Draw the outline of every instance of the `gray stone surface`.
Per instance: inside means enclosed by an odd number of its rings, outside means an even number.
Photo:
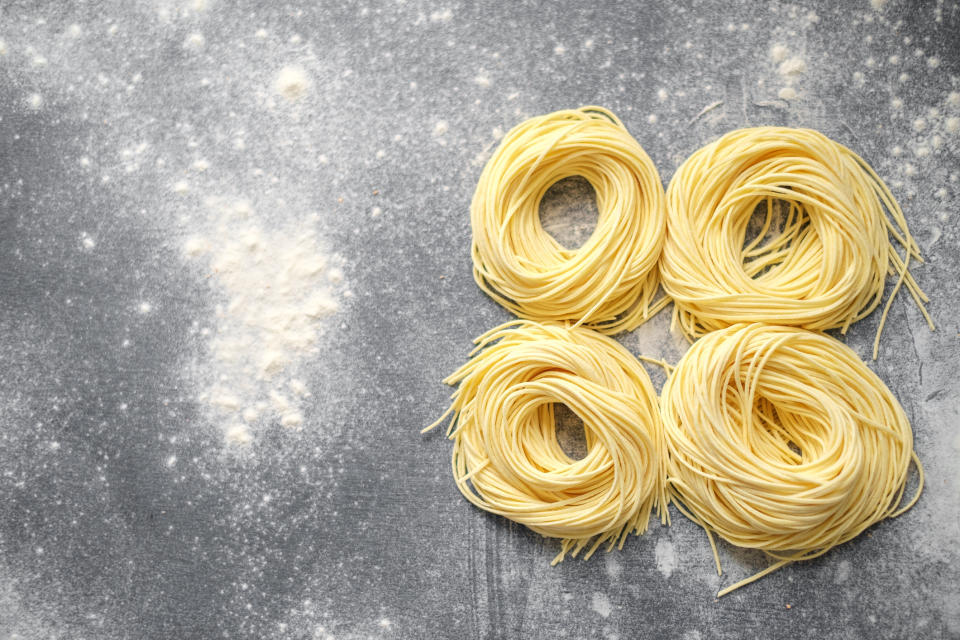
[[[960,638],[960,484],[957,377],[960,254],[955,220],[960,194],[960,134],[950,131],[960,113],[949,94],[960,90],[960,10],[956,2],[890,2],[877,11],[869,2],[523,3],[461,2],[283,3],[172,0],[72,3],[7,1],[0,4],[0,638],[832,638]],[[938,328],[931,334],[906,295],[895,301],[875,369],[906,407],[927,472],[927,486],[916,508],[817,560],[790,567],[717,602],[716,590],[767,565],[760,555],[721,546],[726,575],[717,577],[704,533],[675,512],[671,528],[655,526],[620,552],[548,566],[558,545],[468,506],[450,480],[447,441],[417,432],[444,410],[448,391],[439,381],[464,361],[473,337],[509,318],[471,282],[468,204],[483,162],[504,130],[533,114],[590,103],[611,107],[648,151],[666,182],[683,157],[727,130],[758,123],[814,127],[860,152],[892,186],[929,261],[915,270]],[[224,295],[180,248],[199,227],[207,196],[248,199],[265,229],[315,229],[327,254],[339,254],[350,292],[297,373],[311,390],[300,431],[262,420],[247,447],[230,446],[202,394],[216,375],[202,328],[212,326]],[[675,360],[685,348],[663,314],[622,341],[633,351]],[[293,63],[305,69],[312,86],[291,104],[271,90],[278,69]],[[805,61],[807,71],[791,78],[799,97],[788,102],[776,97],[789,84],[769,55],[777,43]],[[877,313],[852,328],[844,340],[866,358],[878,320]]]

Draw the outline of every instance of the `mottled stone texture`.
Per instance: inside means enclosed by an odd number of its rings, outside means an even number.
[[[960,195],[960,104],[960,9],[955,2],[807,2],[448,2],[284,3],[160,0],[142,3],[3,2],[0,16],[0,638],[820,638],[960,638],[960,484],[957,377],[960,252],[955,222]],[[450,480],[449,445],[438,433],[417,433],[447,407],[442,378],[464,361],[473,337],[509,318],[472,283],[468,203],[483,163],[502,132],[528,116],[583,104],[603,104],[619,114],[668,180],[683,157],[729,129],[762,124],[814,127],[860,152],[892,186],[929,261],[915,270],[938,328],[931,334],[907,295],[894,302],[875,369],[892,388],[912,420],[928,483],[916,508],[817,560],[788,568],[717,602],[716,590],[767,565],[763,556],[720,545],[726,573],[718,578],[704,533],[673,510],[671,528],[656,526],[615,553],[548,566],[558,545],[467,505]],[[311,397],[302,431],[262,424],[249,448],[224,444],[222,427],[198,399],[211,375],[202,328],[212,326],[218,300],[203,271],[180,255],[207,195],[248,198],[266,226],[312,221],[330,253],[339,252],[350,291],[305,370]],[[622,341],[632,350],[676,360],[685,348],[664,313]],[[305,69],[312,84],[294,104],[273,92],[274,77],[290,63]],[[551,211],[550,227],[563,234],[563,217],[586,206],[590,192],[576,183]],[[878,319],[877,313],[852,328],[844,340],[867,358]],[[785,78],[769,55],[777,43],[805,62],[806,72]],[[788,85],[799,95],[789,103],[776,97]],[[170,189],[180,179],[190,183],[186,195]]]

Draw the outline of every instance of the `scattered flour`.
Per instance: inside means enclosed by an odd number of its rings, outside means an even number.
[[[837,584],[844,584],[848,579],[850,574],[851,568],[850,562],[846,560],[841,560],[837,566],[834,582]]]
[[[453,13],[451,9],[447,8],[447,9],[438,10],[434,11],[430,14],[430,21],[435,23],[439,23],[448,22],[452,19]]]
[[[437,137],[445,135],[448,131],[449,127],[446,121],[441,120],[436,122],[433,131],[433,135]]]
[[[44,101],[42,96],[38,93],[34,93],[29,95],[27,99],[27,104],[29,108],[34,110],[38,110],[43,107]]]
[[[206,42],[204,36],[198,32],[194,32],[187,36],[183,44],[183,48],[192,52],[198,52],[204,48]]]
[[[251,432],[248,426],[244,424],[235,424],[227,427],[225,437],[228,443],[239,445],[246,445],[251,443],[253,439]]]
[[[281,68],[274,80],[274,90],[289,101],[293,102],[302,98],[309,90],[311,86],[311,81],[305,69],[299,66],[292,65]]]
[[[595,592],[592,597],[591,605],[591,609],[602,617],[607,618],[612,614],[612,605],[607,595],[599,592]]]
[[[780,89],[778,93],[778,97],[784,100],[793,100],[797,98],[797,92],[794,88],[790,87],[785,87]]]
[[[215,325],[209,332],[209,387],[200,397],[224,425],[225,439],[232,444],[246,444],[254,438],[249,429],[262,420],[277,420],[284,427],[299,428],[306,422],[301,399],[311,396],[306,384],[294,376],[304,361],[316,352],[325,318],[337,312],[339,306],[328,283],[343,281],[342,269],[328,267],[328,260],[313,229],[284,229],[262,224],[248,201],[208,197],[205,205],[214,222],[205,232],[191,236],[183,243],[183,253],[188,259],[204,261],[209,269],[209,281],[223,302],[216,307]]]
[[[606,553],[604,556],[605,560],[606,572],[611,579],[615,581],[619,579],[622,573],[622,567],[616,555],[612,553]]]
[[[658,571],[666,578],[670,577],[677,567],[678,561],[673,544],[665,538],[661,538],[657,543],[655,549],[655,561]]]
[[[770,52],[770,56],[774,63],[781,63],[786,60],[786,59],[789,54],[787,47],[781,44],[776,44],[771,48]]]
[[[807,66],[804,60],[798,56],[794,56],[782,62],[778,68],[778,73],[783,76],[789,78],[807,73]]]

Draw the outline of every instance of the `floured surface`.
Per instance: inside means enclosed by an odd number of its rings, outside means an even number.
[[[209,0],[165,0],[138,5],[116,2],[47,10],[24,3],[0,8],[0,509],[0,637],[171,637],[289,638],[448,637],[778,637],[845,638],[953,637],[959,635],[960,409],[957,379],[960,251],[954,218],[960,197],[960,7],[948,0],[917,9],[907,2],[799,3],[698,2],[693,5],[476,7],[468,3],[387,2],[324,8],[301,2],[274,8]],[[444,409],[449,391],[438,383],[465,359],[472,338],[509,317],[476,288],[470,272],[468,207],[480,170],[504,132],[526,117],[584,103],[611,108],[650,154],[665,182],[689,153],[731,128],[763,124],[814,127],[865,156],[896,194],[929,262],[915,270],[939,330],[931,334],[905,295],[894,304],[875,365],[910,415],[929,484],[915,509],[815,561],[786,569],[717,602],[715,591],[767,565],[763,556],[720,545],[727,575],[718,579],[704,534],[674,511],[672,528],[656,526],[614,556],[548,567],[557,545],[469,507],[449,479],[449,442],[417,433]],[[592,193],[575,179],[552,194],[543,221],[560,240],[575,246],[590,235]],[[631,351],[676,361],[686,347],[664,313],[621,340]],[[851,329],[845,342],[867,359],[878,318],[876,313]]]

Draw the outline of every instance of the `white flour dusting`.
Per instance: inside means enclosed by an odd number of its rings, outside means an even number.
[[[316,223],[316,217],[307,220],[306,228],[283,229],[263,224],[247,201],[208,197],[204,204],[213,222],[206,231],[189,237],[182,246],[186,258],[200,262],[209,271],[207,278],[222,302],[216,306],[214,327],[201,329],[199,334],[208,339],[210,384],[200,397],[223,425],[226,442],[244,445],[252,441],[255,426],[275,421],[287,428],[299,428],[304,424],[303,400],[311,395],[307,385],[295,376],[301,365],[316,351],[326,318],[337,312],[339,306],[332,287],[343,280],[342,270],[331,266],[310,223]]]
[[[678,561],[673,545],[667,538],[662,538],[658,540],[655,549],[655,561],[658,571],[662,574],[664,578],[669,578],[677,567]]]
[[[307,93],[311,86],[311,81],[306,71],[300,66],[293,65],[283,67],[278,73],[274,81],[274,88],[276,92],[291,102],[299,100]]]
[[[787,101],[796,99],[798,94],[794,88],[790,87],[782,87],[778,93],[778,97],[782,99]]]
[[[591,609],[602,617],[607,618],[611,615],[613,607],[608,598],[605,594],[596,591],[592,596]]]
[[[789,79],[795,76],[806,73],[807,69],[805,61],[799,57],[795,56],[782,62],[778,68],[778,72],[783,76]]]

